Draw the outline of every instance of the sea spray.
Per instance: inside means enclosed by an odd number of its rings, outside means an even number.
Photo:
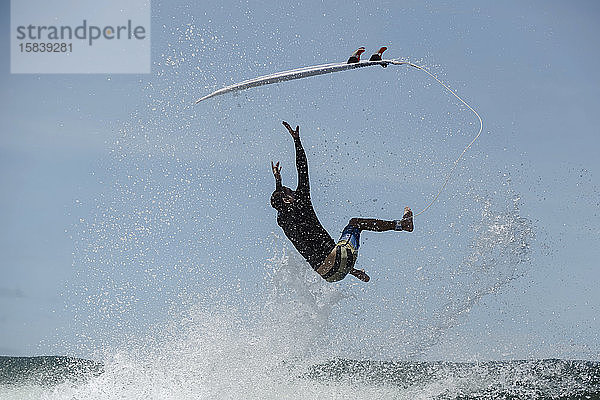
[[[496,204],[489,198],[479,197],[478,201],[483,205],[480,212],[480,220],[470,228],[475,232],[470,253],[453,269],[451,278],[454,283],[452,290],[444,293],[446,301],[436,309],[412,351],[412,355],[420,355],[439,342],[444,334],[467,318],[467,314],[482,298],[500,292],[502,288],[526,273],[532,262],[531,245],[535,237],[535,232],[531,221],[521,216],[519,208],[520,197],[512,192],[512,200],[500,205]]]
[[[48,398],[54,399],[75,398],[97,399],[124,398],[178,399],[187,398],[232,399],[241,397],[253,399],[276,398],[314,398],[328,392],[327,397],[352,398],[358,395],[364,398],[375,398],[396,389],[382,388],[371,390],[361,386],[349,386],[343,389],[312,381],[305,376],[309,367],[327,358],[329,315],[345,296],[343,290],[314,278],[314,274],[298,256],[283,249],[268,262],[269,273],[265,279],[271,287],[254,315],[246,315],[239,312],[236,305],[225,300],[209,306],[204,303],[192,307],[153,333],[162,334],[164,338],[147,338],[145,346],[137,347],[138,341],[108,357],[103,374],[83,384],[64,384],[56,387]]]
[[[360,346],[372,344],[381,338],[376,334],[371,337],[369,325],[346,326],[338,317],[362,300],[363,286],[326,284],[281,238],[277,237],[272,241],[273,255],[265,264],[264,295],[252,299],[257,303],[249,307],[240,307],[234,299],[225,297],[205,299],[183,311],[172,315],[171,320],[157,327],[149,334],[107,356],[104,373],[84,383],[58,385],[47,397],[51,399],[78,398],[174,398],[290,398],[377,398],[383,396],[402,398],[425,398],[438,396],[449,398],[480,391],[490,382],[497,382],[501,391],[510,391],[510,382],[503,382],[500,373],[517,373],[521,369],[495,369],[475,385],[470,375],[480,376],[472,366],[461,368],[430,364],[410,379],[397,372],[393,379],[388,368],[373,372],[364,361],[360,369],[346,365],[341,367],[345,378],[332,383],[321,374],[315,376],[315,371],[324,371],[320,365],[343,354],[335,342],[345,336],[348,341],[357,331],[361,336]],[[395,347],[407,346],[420,355],[443,339],[445,333],[467,318],[469,310],[484,296],[495,294],[505,285],[524,273],[524,267],[530,260],[529,246],[533,236],[531,223],[519,215],[519,202],[516,196],[513,202],[500,207],[489,200],[481,200],[480,221],[471,227],[475,234],[471,251],[454,270],[458,281],[453,297],[440,307],[413,341],[398,341],[392,336],[385,342],[378,342],[392,353]],[[542,382],[536,374],[529,378],[541,388]]]

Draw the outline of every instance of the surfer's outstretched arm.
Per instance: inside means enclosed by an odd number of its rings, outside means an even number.
[[[309,196],[310,191],[307,158],[299,137],[299,127],[298,125],[294,131],[291,127],[287,122],[283,121],[282,123],[287,129],[294,140],[295,145],[296,159],[296,163],[298,175],[298,186],[296,191]]]

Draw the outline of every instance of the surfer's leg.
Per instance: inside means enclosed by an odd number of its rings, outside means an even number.
[[[376,219],[368,218],[353,218],[349,221],[349,225],[353,226],[361,230],[366,230],[380,232],[394,230],[396,225],[394,221],[388,221]]]
[[[405,207],[403,218],[400,220],[394,220],[390,221],[368,218],[353,218],[349,221],[349,225],[357,228],[360,230],[366,230],[380,232],[392,230],[400,231],[402,230],[412,232],[414,228],[413,225],[413,217],[412,212],[409,207]]]
[[[369,282],[370,278],[364,271],[365,270],[358,270],[353,268],[349,273],[350,274],[356,277],[362,281],[365,282]]]

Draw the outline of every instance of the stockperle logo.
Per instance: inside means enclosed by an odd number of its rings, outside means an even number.
[[[11,0],[11,73],[150,73],[150,0],[130,0],[124,1],[108,0],[99,1],[81,0],[75,1],[69,0]]]

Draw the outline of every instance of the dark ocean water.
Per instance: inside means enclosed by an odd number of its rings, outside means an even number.
[[[0,356],[0,385],[16,385],[31,384],[43,386],[49,386],[58,384],[68,380],[71,381],[81,381],[100,374],[103,372],[103,365],[92,361],[72,357],[56,356],[22,357],[10,357]]]
[[[311,376],[316,379],[343,382],[361,382],[365,384],[399,386],[405,389],[438,385],[442,388],[441,392],[432,397],[438,399],[594,399],[600,399],[600,362],[549,359],[545,360],[511,361],[493,361],[476,363],[426,362],[393,362],[334,360],[328,363],[315,366],[311,370]]]
[[[327,399],[339,389],[345,393],[344,398],[348,398],[348,388],[357,388],[356,394],[371,390],[382,394],[381,398],[396,398],[400,399],[419,398],[448,399],[600,399],[600,362],[565,360],[494,361],[475,363],[356,361],[352,360],[335,359],[311,366],[302,377],[298,377],[293,385],[297,385],[299,381],[328,388]],[[0,357],[0,397],[13,399],[26,398],[63,398],[59,392],[52,390],[60,385],[84,385],[103,374],[105,369],[101,363],[69,357]],[[174,388],[169,398],[192,398],[180,391],[180,388]],[[302,397],[300,393],[286,392],[288,398]],[[118,398],[129,398],[126,390]],[[253,393],[252,388],[248,388],[248,395]],[[245,393],[238,393],[240,399]],[[32,386],[38,389],[32,392]],[[67,398],[84,398],[79,396]]]

